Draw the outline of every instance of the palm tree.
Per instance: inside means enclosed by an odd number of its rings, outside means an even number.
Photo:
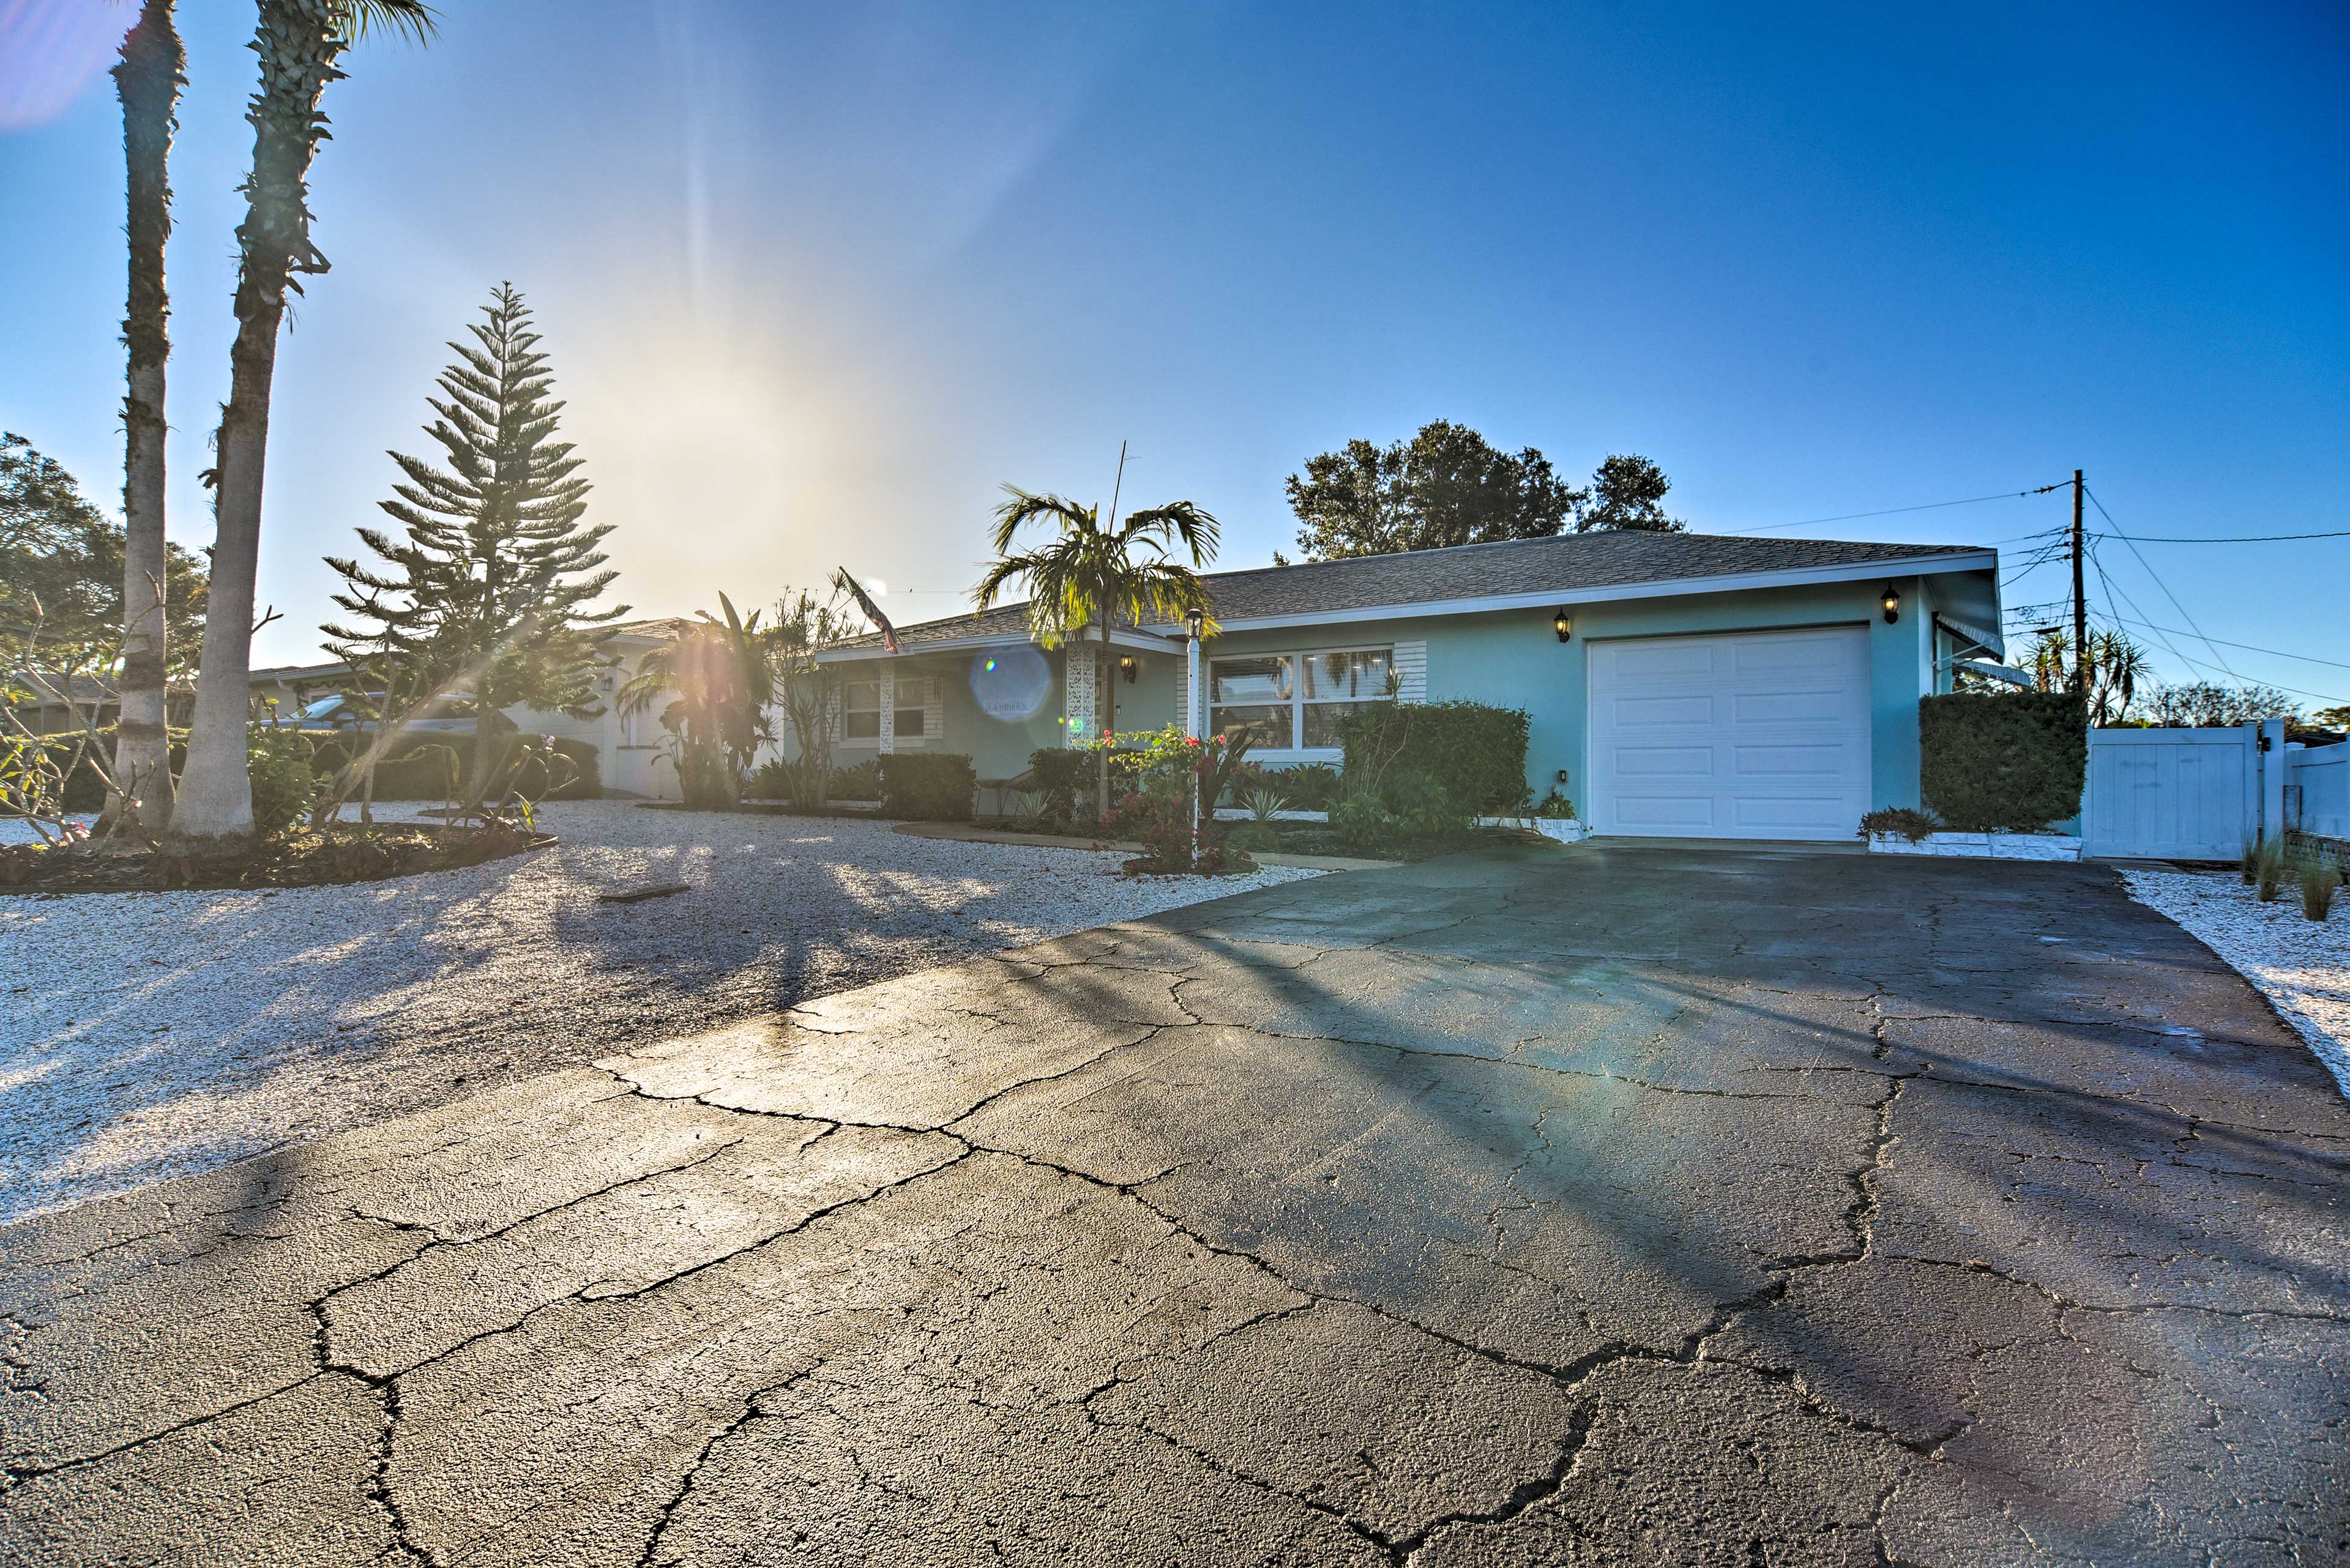
[[[673,736],[681,796],[688,807],[724,810],[740,801],[743,775],[761,744],[773,738],[764,716],[774,699],[774,674],[756,610],[745,622],[722,592],[723,622],[702,611],[699,623],[686,623],[671,639],[644,657],[636,674],[617,693],[621,713],[640,712],[665,691],[680,694],[659,715],[660,723]]]
[[[128,295],[124,332],[127,353],[123,635],[118,731],[112,776],[124,793],[108,804],[120,825],[160,832],[169,818],[172,793],[166,716],[165,388],[169,342],[164,254],[172,226],[168,163],[180,91],[186,84],[183,47],[175,26],[174,0],[148,0],[120,47],[120,63],[112,70],[122,108],[127,174]]]
[[[993,545],[998,558],[973,591],[975,613],[990,608],[1013,581],[1024,579],[1028,592],[1031,635],[1042,647],[1055,648],[1091,628],[1099,632],[1098,661],[1107,659],[1114,625],[1139,625],[1148,613],[1170,621],[1208,606],[1209,591],[1194,569],[1213,561],[1221,529],[1213,516],[1185,500],[1131,514],[1123,524],[1100,522],[1098,506],[1083,506],[1058,495],[1031,493],[1007,483],[1008,501],[998,506]],[[1115,683],[1097,661],[1096,688],[1105,701],[1097,802],[1103,815],[1108,811],[1108,742],[1115,733]],[[1055,525],[1058,537],[1038,547],[1014,555],[1014,538],[1031,521]],[[1170,557],[1178,544],[1190,555],[1191,566]]]
[[[251,641],[265,452],[277,338],[289,289],[300,292],[296,275],[324,273],[329,265],[311,242],[307,177],[328,123],[318,109],[327,84],[342,77],[337,63],[349,47],[380,26],[424,40],[432,31],[434,13],[419,0],[260,0],[253,48],[260,57],[259,88],[249,102],[247,119],[255,128],[253,163],[245,186],[249,212],[236,232],[240,252],[231,389],[216,437],[217,468],[212,472],[216,523],[212,567],[212,602],[202,649],[198,694],[172,831],[177,836],[246,836],[253,829],[246,735]]]

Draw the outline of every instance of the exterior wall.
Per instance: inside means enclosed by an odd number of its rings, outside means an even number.
[[[1537,798],[1555,785],[1580,804],[1587,798],[1586,742],[1586,649],[1591,639],[1866,623],[1870,633],[1872,805],[1918,805],[1918,698],[1934,689],[1930,604],[1923,579],[1898,579],[1902,595],[1900,619],[1890,627],[1882,621],[1880,581],[1638,599],[1573,606],[1573,637],[1560,644],[1548,609],[1404,619],[1228,634],[1209,640],[1205,658],[1426,640],[1426,694],[1429,701],[1468,700],[1523,708],[1530,717],[1528,785]]]
[[[909,654],[885,659],[861,660],[840,666],[846,679],[875,679],[884,670],[891,680],[924,678],[936,681],[938,729],[920,739],[899,735],[894,742],[898,753],[921,751],[969,754],[981,778],[1010,778],[1026,770],[1033,751],[1066,744],[1061,653],[1041,652],[1051,675],[1040,704],[1033,713],[1016,718],[986,712],[974,692],[972,680],[991,655],[983,650],[932,655]],[[851,766],[878,753],[874,742],[849,742],[836,738],[832,748],[835,765]],[[799,752],[779,709],[770,716],[778,734],[775,754],[795,760]],[[1137,686],[1119,686],[1121,726]]]

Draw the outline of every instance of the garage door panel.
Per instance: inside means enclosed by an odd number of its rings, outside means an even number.
[[[1804,745],[1739,745],[1731,748],[1731,775],[1738,778],[1772,777],[1837,780],[1843,777],[1848,749],[1841,744]]]
[[[1731,692],[1727,705],[1733,722],[1763,725],[1841,723],[1847,718],[1848,690],[1839,687],[1801,691]]]
[[[1669,834],[1701,834],[1715,827],[1716,799],[1712,794],[1686,796],[1644,794],[1619,801],[1609,831]]]
[[[1711,695],[1639,697],[1620,695],[1613,699],[1611,717],[1618,729],[1712,725],[1716,717],[1716,702]]]
[[[1706,646],[1644,643],[1618,645],[1612,649],[1615,680],[1625,682],[1650,680],[1685,680],[1692,677],[1706,678],[1713,673],[1718,650]]]
[[[1616,754],[1618,775],[1627,778],[1690,780],[1709,780],[1714,775],[1716,751],[1711,744],[1678,747],[1620,746]]]
[[[1731,633],[1592,644],[1587,664],[1592,821],[1602,833],[1706,836],[1842,838],[1853,834],[1870,795],[1867,629],[1855,627],[1786,632]]]
[[[1730,822],[1742,832],[1753,836],[1793,837],[1814,836],[1846,837],[1853,835],[1856,819],[1849,810],[1849,802],[1840,794],[1807,797],[1775,795],[1733,797]]]

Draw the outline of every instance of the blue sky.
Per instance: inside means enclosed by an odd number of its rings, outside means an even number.
[[[510,277],[536,306],[627,599],[645,614],[761,600],[843,566],[884,580],[901,620],[953,610],[980,568],[985,517],[1003,481],[1107,500],[1120,440],[1132,442],[1128,502],[1193,498],[1226,522],[1225,566],[1260,565],[1294,533],[1281,482],[1314,452],[1451,417],[1583,474],[1610,451],[1647,452],[1674,476],[1673,505],[1702,530],[1945,542],[2012,540],[2067,520],[2062,495],[1790,528],[1785,524],[2048,484],[2077,467],[2126,532],[2206,536],[2350,529],[2350,30],[2339,7],[1159,6],[937,7],[449,0],[432,47],[371,43],[331,91],[313,200],[331,273],[314,280],[281,349],[260,587],[286,616],[258,639],[261,660],[307,657],[338,554],[393,478],[386,448],[417,451],[432,379],[490,286]],[[109,504],[120,482],[121,160],[108,54],[132,7],[0,0],[0,422],[65,461]],[[191,84],[175,163],[173,535],[193,545],[210,535],[198,472],[224,381],[252,8],[228,0],[187,0]],[[2142,546],[2105,545],[2098,609],[2349,665],[2350,538],[2271,545]],[[2191,675],[2179,655],[2342,701],[2350,670],[2145,633],[2166,676]],[[2011,603],[2061,597],[2054,565],[2014,584]]]

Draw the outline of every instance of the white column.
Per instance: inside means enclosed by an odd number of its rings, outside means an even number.
[[[885,660],[881,677],[879,682],[879,725],[877,749],[879,753],[894,753],[894,678],[890,671],[890,665]]]
[[[2288,772],[2285,746],[2285,726],[2283,719],[2272,719],[2262,722],[2261,728],[2265,749],[2259,753],[2262,788],[2262,831],[2264,836],[2282,835],[2287,826],[2283,812],[2283,792]]]
[[[1097,726],[1097,652],[1090,643],[1073,640],[1063,645],[1066,729],[1065,744],[1073,747],[1087,744]]]
[[[1200,717],[1202,705],[1200,639],[1187,636],[1187,676],[1184,722],[1186,737],[1196,739],[1201,734]]]

